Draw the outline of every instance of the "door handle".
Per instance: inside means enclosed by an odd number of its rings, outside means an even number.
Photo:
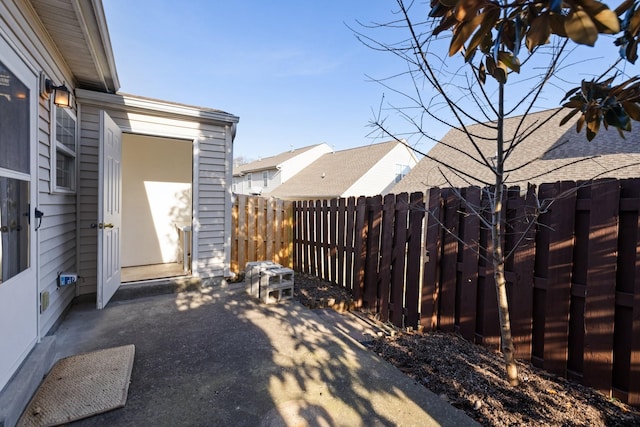
[[[99,223],[97,224],[93,223],[89,226],[92,228],[106,229],[107,228],[113,228],[114,226],[113,224],[109,223],[103,224],[105,223]]]

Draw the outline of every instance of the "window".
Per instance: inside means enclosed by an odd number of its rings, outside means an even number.
[[[396,164],[395,167],[395,182],[397,183],[401,181],[407,174],[409,170],[409,165],[405,164]]]
[[[263,186],[264,188],[268,187],[269,174],[268,171],[263,171],[262,175],[263,181]]]
[[[250,190],[252,186],[252,175],[253,174],[249,173],[247,175],[247,188]]]
[[[29,88],[0,62],[0,284],[23,271],[29,268],[29,240],[30,229],[28,221],[30,189],[30,108],[29,104],[30,94]]]
[[[53,185],[53,190],[60,192],[74,192],[76,184],[77,152],[77,141],[76,118],[69,109],[53,107],[55,114],[54,131],[55,140],[52,144],[52,163],[56,164],[52,171],[51,181]]]

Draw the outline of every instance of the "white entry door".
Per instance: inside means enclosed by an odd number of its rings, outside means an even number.
[[[104,308],[121,284],[121,233],[122,179],[121,157],[122,151],[122,131],[105,111],[101,111],[100,120],[100,155],[99,186],[100,190],[99,201],[98,246],[98,273],[97,296],[97,309]]]
[[[37,233],[33,213],[36,207],[37,175],[37,161],[38,154],[36,142],[38,95],[37,77],[25,64],[0,35],[0,390],[4,387],[37,342],[38,336],[38,280]]]

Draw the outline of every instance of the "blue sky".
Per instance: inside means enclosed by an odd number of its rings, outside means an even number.
[[[347,26],[358,27],[356,20],[366,22],[387,20],[394,3],[387,0],[312,1],[227,1],[103,0],[122,92],[224,110],[240,117],[233,155],[257,159],[298,147],[325,142],[339,150],[383,141],[366,136],[372,131],[367,125],[380,102],[384,88],[367,80],[366,75],[387,76],[397,64],[388,64],[390,57],[363,46]]]
[[[241,117],[234,146],[234,155],[252,159],[270,156],[289,149],[325,142],[339,150],[389,140],[371,133],[369,125],[384,93],[386,101],[399,105],[391,92],[366,77],[385,78],[404,71],[407,67],[392,55],[375,51],[360,44],[349,27],[364,30],[358,23],[386,22],[392,19],[395,2],[390,0],[258,1],[184,0],[103,0],[121,86],[121,92],[223,110]],[[604,67],[577,63],[567,72],[577,82],[593,70],[601,71]],[[404,121],[391,114],[388,123],[399,135],[410,128]],[[409,142],[425,153],[434,144],[428,140],[409,138]],[[441,138],[448,128],[431,122],[428,127],[432,137]],[[554,93],[543,100],[547,108],[557,106],[562,96]],[[583,49],[586,58],[600,57],[603,50]],[[606,54],[608,58],[615,57],[615,48],[607,43]],[[445,55],[441,48],[436,46],[433,53]]]

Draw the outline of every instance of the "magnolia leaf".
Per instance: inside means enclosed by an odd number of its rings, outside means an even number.
[[[600,33],[611,34],[615,34],[620,32],[620,23],[617,14],[611,10],[602,2],[595,0],[581,0],[580,4],[595,24]]]
[[[630,19],[629,24],[627,30],[631,35],[635,37],[640,29],[640,8],[633,13],[633,14]]]
[[[548,17],[550,17],[550,23],[551,33],[563,37],[567,37],[567,33],[565,29],[565,24],[566,18],[564,15],[556,14],[552,14]]]
[[[544,13],[533,20],[526,35],[526,44],[529,51],[531,53],[536,46],[547,44],[551,33],[550,21],[548,13]]]
[[[574,108],[573,110],[562,119],[559,125],[559,126],[563,126],[564,125],[576,115],[580,110],[579,108]]]
[[[491,30],[497,21],[500,15],[500,9],[493,7],[487,7],[487,8],[484,14],[485,17],[480,26],[471,39],[466,49],[465,61],[469,62],[477,47],[486,39],[487,35],[491,36]]]
[[[480,62],[480,64],[478,72],[478,76],[480,83],[484,85],[486,82],[486,69],[484,63]]]
[[[497,61],[495,69],[493,74],[492,74],[495,79],[500,83],[505,84],[507,81],[508,72],[507,67],[502,61]]]
[[[568,108],[581,108],[584,104],[583,100],[582,100],[579,98],[574,98],[576,99],[572,99],[568,102],[562,105],[563,107]]]
[[[638,58],[638,54],[637,52],[638,46],[638,41],[637,39],[633,39],[633,41],[627,44],[626,48],[624,51],[624,59],[625,59],[632,64],[636,64],[635,63]]]
[[[580,133],[585,122],[585,117],[583,113],[579,118],[576,124],[576,132],[579,133]]]
[[[441,32],[449,29],[459,23],[458,22],[457,19],[451,14],[449,14],[441,20],[438,26],[433,29],[432,34],[435,36],[439,35]]]
[[[597,134],[597,132],[594,133],[594,132],[587,127],[586,132],[587,139],[588,141],[592,141],[594,139]]]
[[[456,6],[458,2],[458,0],[439,0],[439,3],[444,6],[450,8],[452,8]]]
[[[581,89],[579,86],[568,91],[562,99],[561,102],[563,102],[575,94]]]
[[[449,52],[449,56],[452,56],[460,51],[467,40],[473,33],[482,22],[484,14],[479,14],[469,21],[466,22],[457,27],[454,33],[450,46]]]
[[[433,18],[442,17],[446,15],[450,10],[450,8],[443,5],[439,3],[438,3],[434,6],[433,6],[428,15],[429,17]]]
[[[594,136],[598,133],[600,126],[601,122],[601,118],[599,114],[592,118],[594,119],[587,121],[586,126],[587,133],[589,133],[589,131],[593,132]]]
[[[565,23],[565,29],[569,38],[579,44],[585,44],[593,47],[598,36],[598,31],[595,25],[587,13],[582,8],[574,11],[569,15],[567,17]]]
[[[630,9],[634,4],[636,0],[626,0],[618,6],[614,11],[618,16]]]
[[[637,103],[633,102],[624,102],[623,101],[622,106],[631,119],[638,121],[640,121],[640,107]]]
[[[498,55],[499,60],[499,64],[502,63],[515,72],[518,73],[520,72],[520,63],[517,57],[512,54],[507,52],[501,51]]]

